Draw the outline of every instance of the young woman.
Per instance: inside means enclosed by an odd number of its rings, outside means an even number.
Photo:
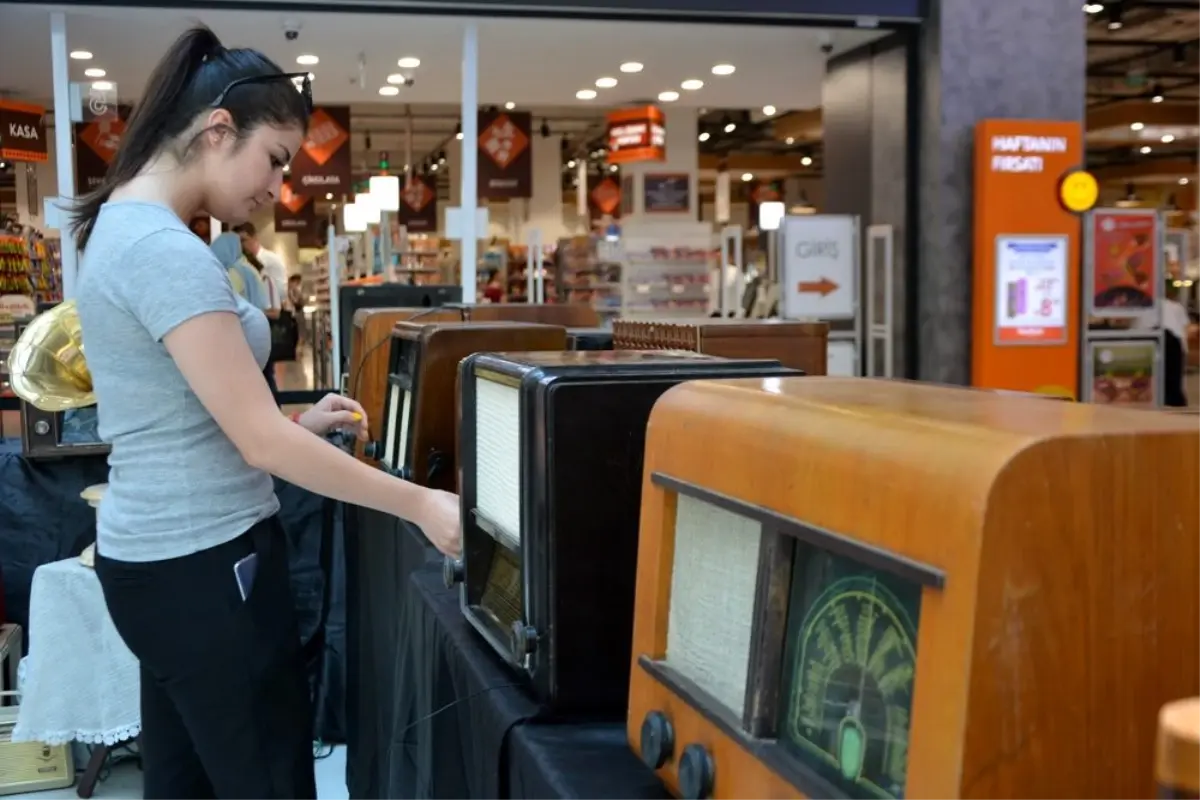
[[[263,378],[270,342],[266,317],[233,292],[227,274],[208,246],[189,231],[186,221],[203,212],[232,225],[276,201],[284,167],[302,145],[311,108],[311,93],[255,50],[226,50],[212,32],[200,26],[182,35],[153,71],[103,185],[75,207],[74,230],[83,254],[77,298],[87,356],[98,400],[101,437],[111,443],[109,491],[99,512],[96,568],[114,624],[140,663],[144,781],[147,798],[255,797],[315,798],[309,692],[289,583],[286,543],[279,526],[271,474],[332,498],[411,519],[443,553],[457,553],[460,536],[459,502],[454,495],[421,488],[366,466],[321,438],[337,426],[367,434],[359,404],[332,394],[293,422],[279,413]]]

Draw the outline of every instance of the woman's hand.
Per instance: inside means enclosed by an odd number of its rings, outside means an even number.
[[[335,393],[326,395],[316,404],[301,415],[297,421],[309,431],[319,436],[324,436],[335,429],[352,433],[361,441],[368,440],[368,421],[364,410],[360,404],[351,399]]]
[[[444,555],[459,558],[461,551],[461,521],[459,496],[450,493],[433,489],[426,489],[417,518],[411,520],[419,526],[427,539]]]

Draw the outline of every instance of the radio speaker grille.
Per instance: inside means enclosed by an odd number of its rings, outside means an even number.
[[[744,711],[762,525],[696,499],[680,495],[677,504],[674,557],[665,664],[711,695],[740,718]]]
[[[384,465],[393,470],[405,465],[407,446],[409,419],[409,393],[399,386],[391,385],[389,390],[387,428],[388,434],[385,443]]]
[[[495,381],[476,378],[475,428],[476,442],[476,507],[482,515],[499,527],[508,540],[504,543],[512,547],[520,542],[521,531],[520,500],[521,473],[520,452],[520,398],[518,389]]]

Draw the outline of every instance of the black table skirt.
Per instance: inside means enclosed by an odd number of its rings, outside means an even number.
[[[507,747],[508,797],[540,800],[544,798],[610,798],[614,800],[654,799],[671,797],[659,779],[637,758],[628,745],[624,725],[619,723],[598,723],[594,724],[524,724],[511,729]]]

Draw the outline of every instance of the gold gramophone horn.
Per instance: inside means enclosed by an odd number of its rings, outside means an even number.
[[[95,400],[90,372],[85,361],[79,320],[75,301],[64,302],[34,318],[21,334],[10,353],[8,363],[11,388],[18,397],[45,412],[56,412],[93,405]]]

